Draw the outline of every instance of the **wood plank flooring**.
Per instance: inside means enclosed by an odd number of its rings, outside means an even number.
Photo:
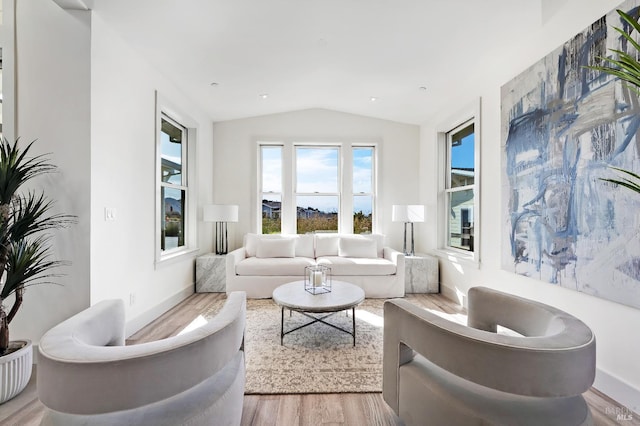
[[[243,426],[297,425],[301,426],[312,425],[397,426],[403,424],[386,404],[379,393],[363,393],[359,394],[245,395],[242,422]],[[224,298],[224,294],[216,293],[203,293],[193,295],[132,336],[126,343],[135,344],[164,338],[176,334],[195,319],[210,306]],[[43,412],[43,407],[37,398],[35,372],[26,390],[15,398],[0,406],[0,425],[15,426],[24,426],[39,425]],[[623,406],[592,387],[584,396],[591,409],[596,425],[607,426],[611,425],[640,426],[640,415],[627,412]],[[461,319],[465,312],[463,308],[440,294],[417,294],[406,296],[409,300],[424,307],[455,315],[459,314]],[[632,417],[617,421],[616,416],[621,413],[626,413]]]

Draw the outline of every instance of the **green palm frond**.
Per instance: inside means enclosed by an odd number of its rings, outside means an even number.
[[[23,239],[11,243],[7,260],[6,268],[5,283],[0,294],[0,298],[4,299],[19,288],[37,284],[50,283],[49,278],[60,276],[49,271],[67,263],[55,260],[51,260],[51,248],[48,237],[41,236],[30,241]]]
[[[15,196],[12,203],[12,208],[10,213],[8,230],[11,235],[19,235],[23,237],[28,237],[34,233],[46,230],[63,228],[75,223],[75,217],[70,215],[62,214],[51,214],[50,212],[53,206],[53,201],[47,200],[43,192],[38,196],[34,192],[30,192],[25,196]]]
[[[610,167],[617,171],[625,174],[636,180],[635,182],[630,179],[622,177],[621,179],[601,178],[601,180],[612,183],[616,184],[629,189],[638,193],[640,193],[640,175],[637,174],[628,170],[623,169],[615,167]]]
[[[23,185],[34,177],[57,170],[55,166],[48,162],[48,155],[27,156],[35,141],[28,144],[23,148],[18,146],[18,139],[13,144],[3,138],[0,142],[0,277],[3,276],[4,282],[0,284],[0,352],[0,356],[9,349],[9,335],[8,326],[14,318],[22,305],[25,287],[38,284],[53,283],[53,279],[60,276],[56,271],[68,262],[53,260],[51,241],[52,235],[51,230],[63,228],[76,222],[75,216],[53,213],[54,202],[48,200],[44,192],[21,191]],[[14,296],[10,311],[6,313],[5,300],[10,295]]]
[[[18,139],[12,144],[4,137],[0,143],[0,204],[9,204],[20,186],[30,179],[38,175],[56,170],[55,166],[47,162],[47,155],[42,155],[31,157],[26,156],[35,141],[31,142],[22,151],[18,146]]]

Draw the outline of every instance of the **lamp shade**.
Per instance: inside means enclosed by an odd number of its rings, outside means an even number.
[[[238,222],[238,205],[225,205],[215,204],[213,205],[208,205],[204,206],[203,213],[203,220],[209,222]]]
[[[424,205],[392,205],[392,221],[397,222],[424,222]]]

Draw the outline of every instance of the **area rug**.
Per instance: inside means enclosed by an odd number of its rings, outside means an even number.
[[[246,368],[245,394],[337,393],[382,392],[382,320],[384,299],[367,299],[356,308],[356,344],[354,348],[352,336],[320,323],[316,323],[284,336],[284,344],[280,345],[280,332],[281,310],[271,299],[260,300],[248,299],[247,304],[247,318],[245,342]],[[285,332],[311,320],[299,313],[285,311]],[[345,312],[337,313],[326,320],[349,331],[352,326],[351,310],[348,317]],[[213,315],[219,307],[212,307],[205,317]]]

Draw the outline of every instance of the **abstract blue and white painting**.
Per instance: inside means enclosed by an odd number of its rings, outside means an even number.
[[[610,166],[640,172],[640,108],[639,95],[611,76],[584,67],[596,63],[596,57],[612,56],[610,49],[627,50],[627,45],[613,27],[626,28],[617,13],[613,10],[506,84],[501,88],[502,114],[502,191],[504,227],[502,265],[506,270],[599,297],[640,308],[640,195],[600,179],[620,176]],[[637,17],[640,0],[630,0],[617,7]]]

